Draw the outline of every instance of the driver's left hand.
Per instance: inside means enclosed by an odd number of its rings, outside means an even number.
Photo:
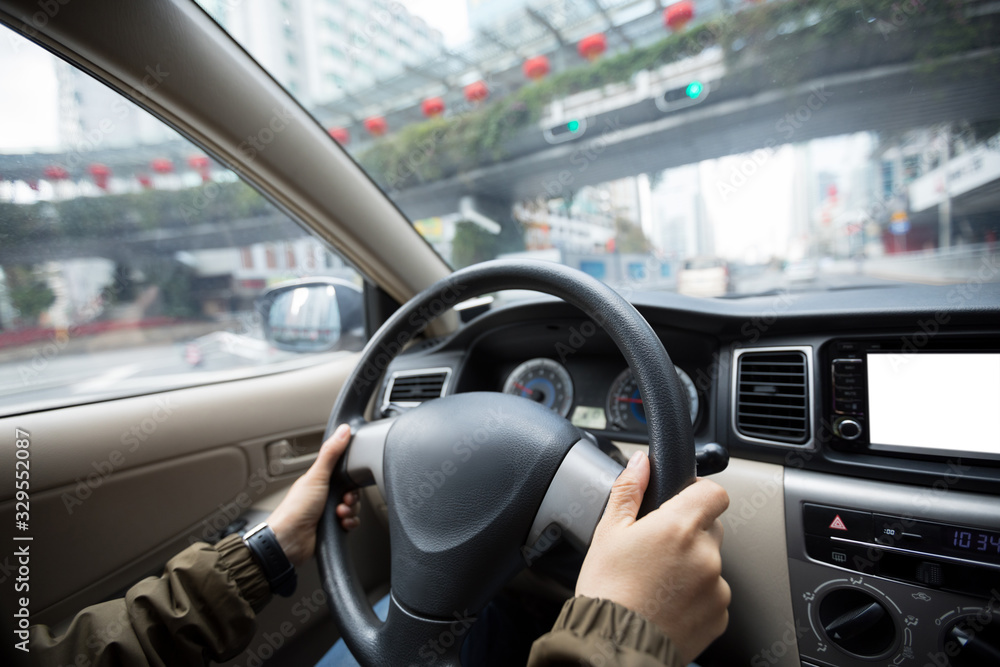
[[[322,446],[314,463],[292,486],[286,496],[268,519],[268,523],[289,560],[296,568],[311,558],[315,551],[317,525],[325,506],[329,491],[329,481],[335,466],[350,441],[351,435],[348,424],[341,424],[334,433]],[[342,503],[337,506],[336,512],[344,529],[349,531],[361,524],[358,516],[360,501],[356,490],[344,494]]]

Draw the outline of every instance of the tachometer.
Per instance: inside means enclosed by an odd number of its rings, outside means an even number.
[[[537,358],[525,362],[516,367],[507,378],[502,392],[526,397],[551,409],[564,417],[568,416],[573,402],[574,392],[572,381],[568,371],[557,362],[546,358]]]
[[[610,428],[614,430],[637,431],[645,431],[647,422],[642,400],[637,383],[631,370],[626,368],[613,382],[608,395],[606,410]],[[687,393],[692,424],[697,418],[700,405],[697,390],[692,380],[682,369],[675,367],[678,376]]]

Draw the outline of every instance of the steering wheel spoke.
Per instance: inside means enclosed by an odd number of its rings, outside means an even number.
[[[567,453],[546,491],[530,529],[522,551],[527,565],[563,539],[582,552],[586,552],[608,500],[615,480],[624,468],[600,450],[590,434],[586,434]]]
[[[345,456],[344,470],[352,482],[359,487],[375,484],[384,497],[386,493],[383,471],[384,452],[388,434],[396,419],[392,417],[371,422],[363,422],[352,428],[352,440]]]

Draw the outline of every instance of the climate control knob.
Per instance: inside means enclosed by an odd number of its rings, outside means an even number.
[[[959,618],[946,629],[942,650],[949,660],[948,664],[954,667],[978,667],[986,665],[1000,665],[1000,622],[995,613],[984,610],[980,615],[972,614]]]
[[[828,639],[849,654],[864,658],[874,658],[888,653],[896,643],[897,631],[891,615],[882,603],[866,592],[854,589],[837,589],[825,596],[819,607],[819,620]]]

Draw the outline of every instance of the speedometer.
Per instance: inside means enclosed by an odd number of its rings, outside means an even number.
[[[635,379],[631,369],[626,368],[613,382],[607,398],[606,412],[610,426],[613,430],[636,431],[645,431],[647,422],[642,399]],[[675,367],[676,372],[685,390],[687,395],[692,423],[696,421],[700,405],[697,390],[692,380],[682,369]]]
[[[502,392],[528,398],[549,408],[564,417],[568,416],[573,402],[574,392],[572,381],[568,371],[557,362],[546,358],[537,358],[525,362],[516,367],[507,378]]]

